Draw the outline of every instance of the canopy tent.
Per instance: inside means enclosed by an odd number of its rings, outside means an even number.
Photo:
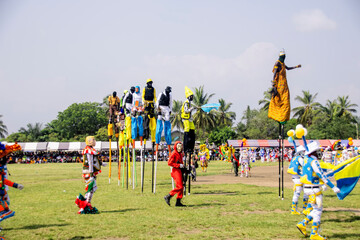
[[[280,145],[279,144],[278,140],[251,139],[247,139],[246,141],[246,145],[242,146],[245,147],[277,147]],[[336,140],[323,139],[321,140],[307,140],[307,143],[314,141],[318,142],[322,147],[327,147],[332,145]],[[229,140],[227,141],[228,145],[232,145],[233,147],[237,148],[241,147],[242,140]],[[287,147],[293,147],[293,144],[291,143],[286,139],[284,139],[284,146]],[[299,139],[295,139],[296,146],[303,145],[303,140]],[[353,146],[355,146],[360,147],[360,140],[353,140]],[[348,140],[341,140],[342,145],[345,146],[348,144]]]

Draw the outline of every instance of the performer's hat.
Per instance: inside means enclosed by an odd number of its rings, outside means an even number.
[[[307,150],[303,147],[305,146],[299,145],[296,149],[296,153],[299,153],[305,151]]]
[[[308,155],[316,151],[321,149],[321,148],[318,142],[314,141],[312,142],[308,144],[307,143],[308,151],[305,152],[306,155]]]
[[[282,49],[279,54],[279,56],[285,55],[285,51],[286,50]]]
[[[153,82],[152,79],[148,78],[150,79],[147,79],[146,83],[152,82],[151,83]]]
[[[185,87],[185,92],[186,98],[191,97],[189,96],[193,95],[193,93],[190,88],[189,89],[186,85]]]

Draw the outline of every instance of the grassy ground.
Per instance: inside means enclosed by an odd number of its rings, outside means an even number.
[[[185,208],[174,208],[175,199],[172,199],[172,206],[168,207],[162,198],[171,190],[170,170],[166,163],[160,162],[158,168],[158,177],[157,192],[154,196],[151,192],[150,180],[151,174],[151,164],[147,162],[145,191],[142,195],[139,185],[135,190],[118,187],[116,178],[117,174],[113,164],[113,174],[112,183],[108,184],[108,167],[104,168],[98,179],[98,190],[95,194],[92,202],[102,213],[97,215],[77,215],[78,207],[73,203],[77,195],[84,192],[84,185],[81,180],[81,165],[77,163],[59,164],[25,165],[9,165],[10,175],[9,180],[21,183],[25,186],[24,190],[10,189],[11,204],[10,208],[16,212],[15,216],[2,222],[3,230],[1,234],[8,239],[162,239],[170,238],[179,239],[301,239],[302,236],[295,226],[303,217],[289,214],[292,193],[292,189],[285,189],[286,200],[282,201],[278,199],[278,187],[263,187],[240,184],[210,184],[193,186],[191,195],[185,197],[183,202],[189,206]],[[331,191],[325,192],[324,211],[322,218],[322,234],[332,239],[360,239],[360,190],[358,185],[353,193],[344,200],[340,202]],[[229,173],[230,165],[223,162],[211,162],[207,173],[198,173],[202,175]],[[261,164],[256,164],[252,167],[261,167]]]

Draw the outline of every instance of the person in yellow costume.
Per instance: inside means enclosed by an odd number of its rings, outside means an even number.
[[[150,134],[151,134],[151,139],[154,144],[155,142],[156,121],[155,117],[154,106],[156,102],[156,91],[154,87],[152,86],[153,82],[151,79],[147,79],[147,84],[145,88],[143,89],[142,98],[143,103],[144,107],[144,119],[143,123],[144,133],[144,140],[148,139]]]
[[[192,153],[194,149],[195,143],[195,127],[193,122],[192,113],[193,109],[194,109],[191,105],[192,100],[193,102],[193,93],[186,85],[185,87],[185,93],[186,99],[183,104],[181,110],[181,117],[183,122],[184,128],[184,149],[185,155],[188,153]]]
[[[206,172],[207,171],[208,163],[209,157],[210,159],[209,151],[206,146],[206,144],[202,144],[201,146],[200,144],[199,158],[201,162],[201,167],[203,172]]]
[[[272,88],[271,92],[272,95],[269,107],[268,116],[270,118],[281,123],[287,122],[290,118],[290,95],[288,85],[287,86],[286,70],[290,70],[301,67],[301,64],[294,67],[287,67],[284,62],[286,56],[284,51],[280,51],[279,58],[276,62],[273,69],[273,74],[274,72],[272,83]]]

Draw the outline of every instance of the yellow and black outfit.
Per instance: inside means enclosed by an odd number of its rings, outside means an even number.
[[[275,120],[276,121],[281,122],[285,122],[289,120],[290,118],[290,96],[289,89],[287,84],[286,71],[286,67],[284,63],[278,60],[273,69],[274,73],[279,64],[281,67],[280,71],[276,74],[273,84],[276,88],[278,92],[278,94],[277,95],[272,97],[270,102],[268,114],[268,117]]]
[[[155,116],[154,109],[154,105],[156,101],[156,89],[151,86],[147,85],[143,90],[142,97],[144,108],[144,119],[143,124],[144,134],[143,132],[144,139],[148,139],[150,134],[151,134],[151,138],[152,142],[155,142],[156,121]],[[150,78],[148,81],[149,83],[149,80],[152,82]]]
[[[191,102],[189,99],[192,95],[193,97],[193,92],[187,87],[185,87],[185,94],[187,99],[184,102],[181,109],[181,116],[184,126],[184,144],[183,142],[184,148],[184,152],[193,152],[195,144],[195,128],[191,114],[192,109],[191,106]]]
[[[118,96],[114,96],[116,97],[110,95],[108,98],[109,106],[110,120],[111,120],[113,116],[114,118],[115,113],[119,110],[120,102],[120,100]]]

